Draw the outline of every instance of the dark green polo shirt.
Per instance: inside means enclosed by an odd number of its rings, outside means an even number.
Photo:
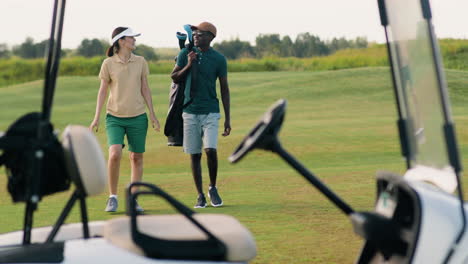
[[[210,47],[209,51],[203,52],[195,48],[197,53],[197,61],[196,61],[198,68],[198,73],[195,96],[191,104],[188,105],[183,111],[187,113],[198,114],[219,113],[219,102],[217,98],[216,87],[216,81],[219,77],[223,77],[227,76],[227,65],[226,58],[221,54],[212,48]],[[188,61],[187,58],[188,50],[184,48],[180,52],[177,58],[177,65],[182,68],[186,65]],[[185,100],[184,104],[190,100],[190,93],[191,85],[190,81],[187,81],[185,92]],[[190,72],[187,76],[187,80],[191,80],[191,75]]]

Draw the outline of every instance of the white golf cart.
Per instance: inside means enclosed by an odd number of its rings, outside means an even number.
[[[155,186],[144,183],[134,183],[141,186],[141,191],[132,194],[127,190],[128,216],[105,221],[87,223],[86,196],[98,194],[103,190],[106,175],[103,156],[94,136],[85,127],[71,126],[65,130],[62,143],[55,138],[49,119],[60,53],[60,43],[65,0],[56,0],[46,75],[46,81],[42,113],[29,114],[17,120],[0,139],[0,147],[4,152],[0,161],[5,164],[9,178],[9,191],[15,201],[26,202],[26,210],[24,230],[0,235],[0,263],[214,263],[229,262],[246,263],[255,256],[255,244],[250,232],[230,216],[196,214]],[[237,162],[250,151],[257,148],[276,152],[350,218],[357,234],[366,239],[357,263],[468,263],[468,240],[465,235],[466,216],[460,181],[461,168],[445,82],[438,48],[431,22],[431,14],[428,0],[378,0],[382,24],[385,29],[399,119],[398,124],[403,154],[406,158],[408,169],[403,177],[384,171],[377,175],[377,200],[374,212],[356,212],[281,147],[277,135],[285,117],[286,101],[281,100],[271,107],[230,157],[231,162]],[[54,227],[32,228],[33,214],[42,196],[69,189],[71,181],[77,187]],[[165,199],[179,211],[181,215],[137,215],[133,200],[139,195],[157,195]],[[76,200],[80,200],[82,223],[62,225]],[[459,196],[452,195],[455,190]]]
[[[366,240],[357,263],[468,263],[468,239],[465,234],[466,226],[466,207],[463,200],[460,178],[461,166],[458,153],[448,94],[438,46],[431,21],[431,12],[428,0],[378,0],[381,22],[384,26],[398,113],[398,127],[401,143],[402,153],[407,162],[407,172],[402,176],[387,172],[378,172],[377,177],[377,199],[374,212],[356,212],[286,151],[279,142],[277,136],[283,121],[286,109],[286,100],[280,100],[270,108],[237,148],[230,158],[230,162],[237,162],[253,149],[263,149],[276,153],[302,175],[350,218],[356,233]]]

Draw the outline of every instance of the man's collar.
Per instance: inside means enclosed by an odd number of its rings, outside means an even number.
[[[212,48],[210,45],[206,51],[203,51],[199,48],[197,48],[198,51],[202,53],[207,53],[211,51],[212,49]]]

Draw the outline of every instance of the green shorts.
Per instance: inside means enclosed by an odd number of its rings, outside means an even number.
[[[124,139],[125,133],[127,136],[127,140],[129,147],[129,151],[137,153],[141,153],[145,152],[145,148],[146,138],[148,126],[148,119],[146,113],[133,117],[126,118],[116,117],[109,114],[106,115],[106,131],[108,144],[109,148],[111,145],[120,144],[124,146]]]

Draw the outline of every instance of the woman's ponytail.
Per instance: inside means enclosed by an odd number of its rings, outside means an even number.
[[[113,53],[118,53],[120,47],[117,40],[107,49],[106,54],[109,57],[111,57],[115,54]],[[125,27],[118,27],[114,29],[112,34],[112,38],[114,38],[114,37],[129,28]]]
[[[120,48],[117,40],[114,44],[107,49],[106,54],[109,57],[111,57],[115,54],[113,53],[118,53],[119,48]]]

